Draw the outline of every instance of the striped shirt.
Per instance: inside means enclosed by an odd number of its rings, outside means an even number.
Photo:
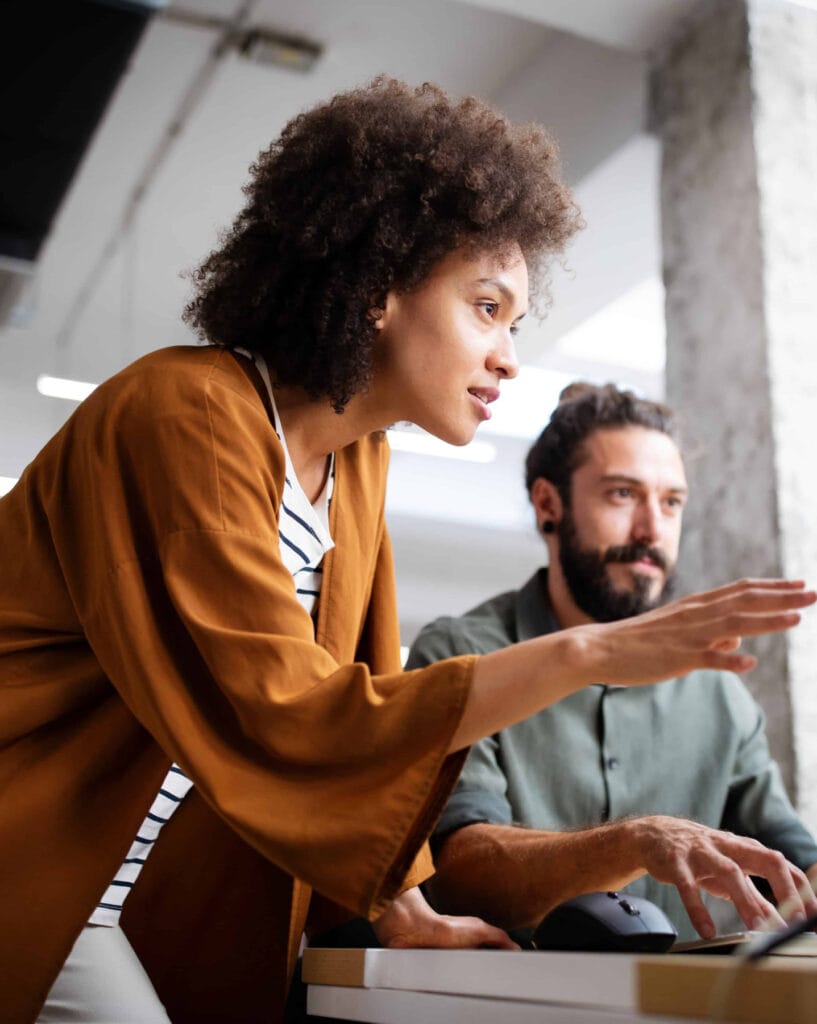
[[[326,484],[314,504],[309,502],[296,477],[281,425],[267,366],[261,356],[238,350],[243,355],[254,360],[268,391],[274,416],[274,426],[285,454],[285,483],[279,514],[279,536],[281,559],[294,578],[298,601],[311,615],[315,612],[321,589],[323,557],[334,545],[329,529],[328,515],[334,480],[334,455],[330,456]],[[120,867],[89,920],[92,925],[117,926],[123,904],[156,840],[162,827],[170,818],[194,784],[177,764],[170,768],[154,801]]]

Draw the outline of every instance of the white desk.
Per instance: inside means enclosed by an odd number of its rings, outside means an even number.
[[[434,993],[380,989],[310,985],[307,1006],[309,1014],[357,1022],[380,1024],[614,1024],[693,1024],[692,1019],[648,1016],[629,1011],[608,1010],[594,1007]]]
[[[746,965],[731,957],[711,956],[517,952],[485,950],[449,950],[307,949],[304,954],[303,977],[308,986],[307,1008],[311,1015],[376,1024],[598,1024],[690,1024],[694,1021],[732,1020],[759,1024],[815,1024],[817,1020],[817,959],[774,957],[756,965]]]

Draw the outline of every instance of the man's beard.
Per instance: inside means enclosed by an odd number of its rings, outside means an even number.
[[[581,547],[570,510],[566,509],[558,528],[560,545],[559,558],[563,574],[575,603],[584,613],[597,622],[611,622],[637,615],[660,605],[671,597],[675,582],[674,568],[660,549],[637,543],[612,547],[601,553]],[[665,574],[664,584],[655,596],[650,595],[655,578],[635,572],[633,587],[629,589],[616,589],[607,571],[607,565],[615,563],[631,563],[649,557]]]

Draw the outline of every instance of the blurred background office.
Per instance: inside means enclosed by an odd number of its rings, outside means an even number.
[[[522,484],[522,461],[565,384],[576,377],[631,386],[648,397],[665,398],[683,413],[692,497],[687,518],[682,580],[688,590],[746,575],[791,575],[817,582],[817,478],[812,450],[817,400],[817,0],[182,0],[168,3],[133,0],[12,0],[0,6],[0,84],[3,148],[0,166],[0,491],[6,491],[91,386],[155,347],[194,341],[179,316],[189,290],[185,277],[237,212],[248,165],[296,112],[383,71],[415,83],[433,79],[455,94],[478,93],[515,119],[542,121],[554,131],[587,225],[551,281],[552,306],[542,323],[529,317],[519,337],[520,377],[505,385],[493,418],[466,449],[452,449],[403,424],[393,429],[388,514],[395,547],[403,644],[434,615],[459,613],[490,594],[519,585],[544,558]],[[811,828],[817,825],[817,629],[813,616],[800,631],[756,645],[763,664],[747,681],[766,710],[774,752]]]

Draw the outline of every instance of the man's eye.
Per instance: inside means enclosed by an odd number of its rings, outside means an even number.
[[[615,497],[622,498],[626,499],[632,496],[632,492],[631,488],[627,487],[617,487],[611,492]]]

